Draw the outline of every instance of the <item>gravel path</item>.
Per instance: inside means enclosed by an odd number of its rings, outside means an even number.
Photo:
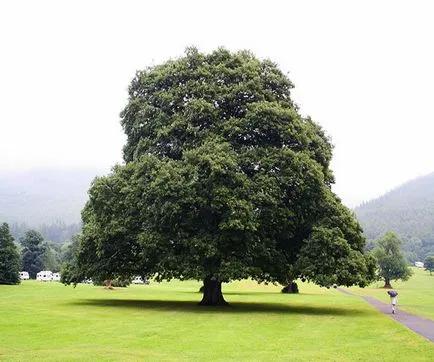
[[[382,313],[387,315],[396,321],[404,325],[415,332],[434,343],[434,321],[421,317],[415,315],[404,311],[399,309],[399,304],[397,305],[397,309],[395,314],[391,314],[391,305],[382,302],[372,297],[366,296],[362,298],[373,306]],[[345,294],[353,296],[358,296],[342,288],[338,288],[339,291]]]

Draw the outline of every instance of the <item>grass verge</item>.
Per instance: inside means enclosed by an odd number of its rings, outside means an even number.
[[[232,307],[198,307],[201,296],[198,292],[201,283],[189,281],[133,286],[109,291],[89,285],[79,285],[76,289],[56,283],[42,283],[27,281],[18,286],[0,286],[0,360],[15,361],[134,361],[138,360],[157,361],[268,361],[272,360],[293,361],[408,361],[431,361],[434,351],[433,344],[418,336],[387,317],[380,314],[360,298],[350,298],[333,289],[328,290],[307,284],[300,285],[301,294],[297,295],[281,295],[279,287],[261,285],[248,281],[230,283],[223,286],[225,297]]]
[[[434,274],[432,275],[423,269],[413,267],[413,276],[407,281],[392,281],[393,288],[398,291],[398,308],[417,315],[434,320]],[[349,291],[358,295],[367,295],[372,296],[385,303],[390,303],[389,297],[387,294],[387,289],[382,288],[384,284],[384,282],[379,281],[366,288],[348,288]]]

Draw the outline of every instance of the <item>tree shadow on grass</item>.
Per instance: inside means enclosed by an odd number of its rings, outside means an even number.
[[[248,292],[236,292],[226,291],[222,294],[227,295],[234,295],[238,296],[247,295],[282,295],[280,296],[285,295],[289,297],[308,296],[318,296],[322,294],[316,293],[309,293],[305,292],[295,293],[283,293],[279,290],[277,291],[268,291]],[[203,293],[198,291],[196,292],[188,292],[190,293],[201,294]]]
[[[320,293],[309,292],[289,293],[282,293],[281,290],[272,291],[268,290],[263,291],[224,291],[223,294],[225,296],[229,295],[242,296],[252,296],[275,295],[285,295],[289,297],[308,296],[316,296],[323,295]],[[191,290],[177,291],[177,293],[200,295],[204,294],[198,289],[196,290]]]
[[[296,314],[313,315],[350,316],[366,314],[366,311],[356,309],[342,308],[332,306],[328,307],[307,305],[295,305],[276,303],[253,303],[231,302],[229,306],[219,306],[215,307],[205,306],[199,306],[197,302],[187,301],[151,300],[115,299],[84,299],[68,303],[71,305],[79,306],[124,308],[156,310],[161,311],[177,311],[197,313],[204,313],[215,312],[229,314],[259,313]]]
[[[228,295],[237,295],[235,296],[249,295],[256,296],[261,295],[265,295],[282,294],[279,292],[259,291],[257,292],[238,292],[224,291],[223,295],[225,296]],[[198,295],[203,295],[203,292],[199,291],[199,289],[196,291],[177,291],[178,293]]]

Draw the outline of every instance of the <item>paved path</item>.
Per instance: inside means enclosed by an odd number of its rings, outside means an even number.
[[[415,315],[404,311],[399,309],[399,304],[395,315],[391,313],[391,305],[382,302],[372,297],[366,296],[362,298],[373,306],[378,310],[383,313],[387,315],[396,321],[404,325],[415,332],[434,343],[434,321],[421,317]],[[338,288],[338,290],[348,295],[358,296],[342,288]]]

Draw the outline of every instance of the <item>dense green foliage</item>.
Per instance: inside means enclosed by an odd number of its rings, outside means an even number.
[[[78,235],[73,235],[70,240],[66,240],[61,243],[46,240],[41,233],[33,229],[29,229],[27,225],[21,224],[18,228],[23,234],[18,243],[14,241],[13,242],[14,247],[18,254],[18,269],[21,270],[28,271],[33,279],[38,271],[45,270],[50,270],[54,272],[59,271],[63,263],[71,262],[73,258],[73,250],[76,250],[78,242],[77,241]],[[11,227],[10,232],[12,240],[13,240],[13,233]],[[60,223],[56,223],[56,225],[61,225]],[[30,268],[32,270],[26,270]]]
[[[397,234],[403,241],[402,249],[404,254],[410,262],[423,261],[427,255],[434,255],[434,173],[413,180],[385,194],[384,196],[361,205],[354,210],[367,238],[373,240],[379,238],[387,232],[391,230]]]
[[[428,256],[424,261],[424,266],[425,270],[429,271],[430,273],[431,274],[434,270],[434,256]]]
[[[95,179],[89,192],[89,201],[83,211],[83,232],[75,269],[70,269],[72,281],[78,282],[86,277],[111,279],[136,275],[156,275],[157,280],[177,278],[205,280],[205,299],[208,286],[218,288],[222,282],[250,277],[258,281],[285,283],[300,276],[319,284],[365,285],[373,274],[373,261],[363,254],[364,240],[360,227],[350,212],[331,191],[333,177],[329,165],[332,154],[332,146],[321,128],[309,118],[301,117],[291,98],[292,83],[270,60],[260,61],[247,51],[235,53],[220,49],[208,55],[201,54],[195,49],[188,49],[184,57],[138,72],[129,89],[129,101],[122,114],[122,125],[127,136],[124,154],[126,165],[115,167],[109,176]],[[208,304],[219,304],[221,300],[214,299]]]
[[[391,288],[390,281],[400,279],[405,281],[409,279],[411,275],[411,270],[408,266],[404,257],[400,249],[402,242],[394,233],[388,231],[382,238],[378,240],[378,246],[371,252],[376,257],[379,268],[378,274],[380,278],[384,279],[385,283],[384,288]]]
[[[44,270],[49,270],[54,272],[58,272],[60,269],[60,257],[61,255],[60,246],[52,242],[48,242],[46,241],[42,244],[43,252],[42,259],[44,267]]]
[[[65,264],[73,262],[74,258],[76,257],[79,243],[80,234],[76,234],[71,237],[71,240],[69,240],[64,243],[60,246],[60,253],[59,257],[60,263]]]
[[[7,223],[3,223],[0,227],[0,284],[19,284],[20,280],[19,277],[20,265],[20,261],[19,254],[15,245],[14,240],[9,230],[9,227]]]
[[[29,273],[30,278],[35,279],[36,275],[39,271],[44,270],[44,254],[45,250],[42,244],[43,243],[43,239],[42,235],[38,232],[33,230],[30,230],[25,233],[24,237],[19,240],[22,246],[22,268]]]

